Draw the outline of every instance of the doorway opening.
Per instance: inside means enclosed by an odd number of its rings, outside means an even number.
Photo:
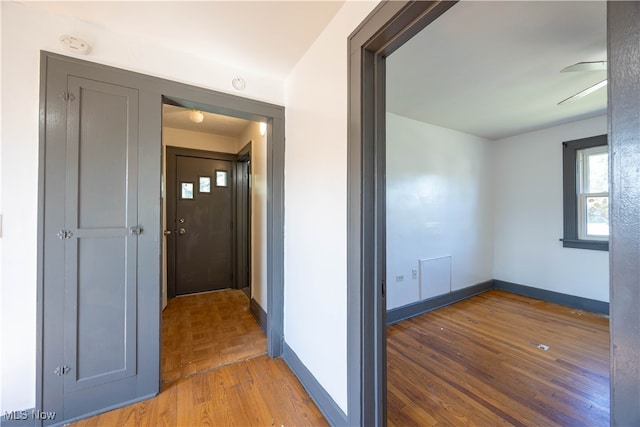
[[[264,308],[267,296],[266,263],[266,198],[258,190],[266,188],[266,154],[267,138],[264,123],[165,103],[163,107],[163,225],[164,229],[163,258],[162,373],[163,383],[265,354],[267,349]]]
[[[525,308],[541,300],[572,303],[541,292],[530,303],[505,292],[505,280],[511,293],[527,293],[532,288],[599,301],[609,311],[609,253],[564,248],[557,231],[563,223],[562,161],[564,141],[607,134],[607,96],[606,87],[564,104],[569,97],[606,79],[606,3],[581,4],[562,2],[530,3],[523,2],[481,3],[459,2],[385,58],[385,110],[384,183],[385,253],[387,320],[401,322],[387,329],[387,407],[389,424],[410,422],[402,409],[407,398],[430,401],[430,387],[412,383],[412,374],[419,372],[449,405],[446,410],[426,404],[413,412],[414,423],[427,416],[442,422],[452,421],[454,413],[477,424],[492,424],[508,418],[524,424],[537,423],[606,424],[609,418],[608,381],[609,351],[608,317],[565,306],[555,306],[555,312],[541,303],[533,311]],[[495,396],[499,404],[478,398],[474,404],[456,399],[459,392],[473,397],[481,378],[491,378],[482,394]],[[563,360],[572,359],[572,367],[548,362],[538,350],[540,344]],[[544,399],[558,392],[572,399],[562,406]],[[577,393],[569,384],[581,380],[592,393]],[[600,186],[608,189],[606,159]],[[590,328],[592,337],[566,332]],[[499,326],[501,320],[511,325],[511,333]],[[460,374],[440,376],[441,371],[453,370]],[[541,406],[522,405],[539,399]],[[512,381],[523,374],[528,382]],[[535,322],[544,317],[547,328]],[[495,280],[503,292],[493,291]],[[466,302],[439,308],[460,300]]]

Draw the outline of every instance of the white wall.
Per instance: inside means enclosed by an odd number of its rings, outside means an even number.
[[[39,57],[41,49],[62,53],[58,44],[58,37],[63,34],[70,34],[84,39],[93,45],[92,55],[82,58],[88,60],[265,101],[282,105],[284,100],[284,82],[257,74],[251,70],[240,70],[202,58],[193,57],[158,46],[141,43],[133,39],[126,39],[92,24],[33,10],[27,5],[2,1],[1,43],[2,53],[2,127],[0,131],[2,201],[3,225],[0,292],[1,296],[0,330],[2,334],[0,349],[2,371],[0,412],[32,408],[35,404],[36,305],[37,227],[39,83],[40,79]],[[242,75],[248,83],[246,91],[238,92],[232,89],[231,80],[237,75]],[[210,58],[216,58],[216,47],[213,43]],[[344,57],[344,47],[337,51]]]
[[[581,249],[563,248],[559,239],[563,234],[562,155],[562,142],[607,133],[607,119],[605,115],[594,118],[516,136],[493,142],[494,170],[493,181],[495,197],[494,242],[494,278],[543,289],[607,302],[609,301],[608,252]]]
[[[238,139],[238,151],[244,147],[251,140],[251,182],[252,186],[251,205],[251,295],[266,312],[268,310],[267,303],[267,204],[267,137],[260,135],[259,122],[252,122]]]
[[[378,2],[347,2],[296,66],[286,82],[285,267],[285,340],[291,348],[343,411],[347,412],[347,282],[346,278],[347,164],[347,38]]]
[[[491,142],[483,138],[417,121],[387,112],[386,184],[387,198],[387,309],[399,307],[419,300],[419,276],[412,279],[412,269],[418,270],[418,260],[451,256],[451,290],[457,290],[492,279],[493,253],[493,192],[491,188]],[[397,276],[403,276],[403,281],[397,281]]]

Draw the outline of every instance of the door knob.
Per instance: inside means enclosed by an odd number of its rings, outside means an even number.
[[[171,231],[169,230],[164,230],[163,235],[165,236],[169,236],[171,233]]]
[[[186,232],[185,228],[180,228],[178,232],[179,235],[183,235],[187,233]]]

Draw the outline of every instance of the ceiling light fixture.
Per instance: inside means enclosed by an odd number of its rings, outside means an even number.
[[[266,123],[262,122],[260,122],[259,127],[260,135],[263,136],[265,135],[267,126]]]
[[[568,102],[576,100],[582,98],[586,96],[607,85],[608,81],[606,79],[602,81],[593,85],[586,89],[559,102],[557,105],[561,105]]]
[[[202,111],[196,110],[191,110],[189,113],[189,118],[192,122],[197,123],[202,123],[204,119],[204,115]]]

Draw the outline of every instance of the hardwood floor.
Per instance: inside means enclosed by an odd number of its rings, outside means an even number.
[[[266,353],[266,336],[249,311],[249,297],[240,289],[229,289],[214,292],[183,296],[171,299],[162,314],[162,333],[161,374],[163,382],[167,382]]]
[[[74,423],[74,427],[97,426],[182,426],[324,426],[328,425],[319,411],[299,382],[281,359],[272,359],[264,354],[255,358],[184,378],[164,385],[161,393],[154,398]]]
[[[271,359],[266,354],[266,337],[249,311],[249,299],[242,290],[226,290],[171,299],[162,316],[162,363],[161,372],[163,384],[160,394],[154,398],[77,422],[73,426],[258,426],[327,426],[325,419],[297,379],[281,359]]]
[[[387,329],[388,385],[388,422],[390,426],[446,426],[473,425],[486,426],[505,425],[528,426],[609,426],[609,334],[607,317],[498,291],[491,291],[481,295],[391,326]]]
[[[391,326],[387,329],[388,387],[388,422],[390,426],[455,426],[466,425],[489,426],[505,425],[526,426],[605,426],[609,424],[609,318],[500,291],[491,291],[467,300]],[[264,354],[266,343],[264,335],[248,311],[248,299],[242,291],[226,291],[174,299],[163,315],[163,351],[162,374],[165,382],[160,396],[78,422],[74,426],[320,426],[328,424],[283,360],[270,358]],[[214,345],[206,344],[206,337],[220,340]]]

